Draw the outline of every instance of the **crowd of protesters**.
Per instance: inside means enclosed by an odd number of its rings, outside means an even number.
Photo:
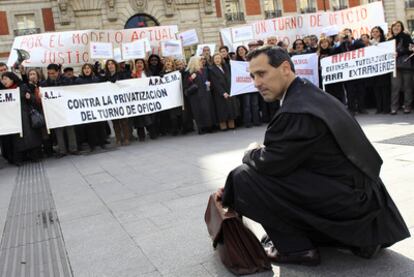
[[[395,78],[390,74],[326,85],[325,90],[347,106],[351,113],[355,115],[367,113],[366,102],[368,96],[375,100],[376,113],[387,113],[395,115],[401,107],[405,114],[411,113],[413,95],[412,86],[414,82],[413,78],[412,39],[409,34],[405,32],[403,23],[399,21],[393,23],[387,33],[379,26],[373,28],[370,34],[366,34],[355,40],[350,29],[345,29],[335,36],[311,36],[295,40],[291,46],[270,36],[264,41],[252,41],[247,46],[239,45],[234,52],[229,52],[228,46],[221,46],[218,53],[211,53],[210,47],[204,47],[201,56],[192,56],[188,61],[160,56],[153,54],[146,59],[137,59],[130,63],[119,63],[112,59],[108,60],[102,66],[98,61],[94,64],[84,64],[81,68],[79,76],[75,76],[73,68],[67,67],[62,70],[62,65],[53,64],[47,65],[47,77],[43,79],[43,72],[37,68],[26,69],[21,66],[18,74],[10,71],[4,63],[0,63],[1,89],[20,88],[23,134],[1,136],[1,153],[7,161],[19,166],[26,160],[36,161],[44,157],[54,156],[59,158],[69,154],[76,155],[84,151],[93,151],[98,147],[105,149],[111,134],[110,124],[106,122],[98,122],[53,129],[50,133],[44,128],[33,128],[30,123],[30,114],[34,108],[42,114],[39,87],[76,85],[103,82],[116,82],[123,79],[161,76],[177,70],[182,76],[184,106],[151,114],[122,119],[112,120],[115,142],[118,146],[129,145],[132,140],[144,141],[148,138],[156,139],[160,136],[186,134],[195,130],[200,134],[230,130],[243,126],[247,128],[269,122],[279,107],[279,103],[265,103],[256,91],[233,97],[229,96],[231,75],[230,60],[246,61],[246,55],[255,48],[264,45],[274,45],[286,49],[292,56],[317,52],[319,59],[329,56],[395,39],[397,52],[397,74]]]

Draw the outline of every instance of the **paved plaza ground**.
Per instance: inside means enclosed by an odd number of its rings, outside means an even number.
[[[154,141],[135,142],[129,146],[89,155],[70,156],[59,159],[49,159],[38,165],[28,165],[21,168],[6,166],[0,170],[0,229],[2,233],[2,241],[0,253],[0,276],[50,276],[137,276],[148,277],[169,276],[186,277],[233,276],[221,264],[211,244],[204,221],[204,213],[209,195],[224,184],[227,173],[233,168],[240,164],[244,149],[250,142],[263,140],[265,126],[198,136],[194,134],[176,137],[164,137]],[[381,176],[411,230],[414,234],[414,115],[375,115],[371,114],[356,117],[384,160]],[[374,260],[364,260],[343,251],[325,248],[321,249],[322,265],[312,268],[301,266],[273,266],[273,272],[263,273],[254,276],[414,276],[414,238],[409,238],[382,252]],[[52,225],[56,227],[47,237],[35,236],[31,233],[39,223],[44,229]],[[26,214],[32,214],[31,224],[20,224],[14,218]],[[13,213],[12,210],[23,210],[21,202],[37,198],[26,206],[34,209]],[[37,251],[36,244],[47,243],[48,247]],[[64,261],[62,266],[54,267],[51,261]],[[258,235],[262,232],[258,226],[253,226]],[[26,187],[33,183],[33,190]],[[43,274],[36,274],[38,268]],[[30,171],[29,167],[37,168]]]

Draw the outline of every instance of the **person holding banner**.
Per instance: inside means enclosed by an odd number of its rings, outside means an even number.
[[[78,144],[80,145],[83,141],[86,141],[90,148],[90,151],[93,152],[98,145],[103,149],[107,148],[105,145],[106,135],[105,126],[105,122],[101,121],[100,122],[96,122],[85,124],[77,125]],[[98,77],[96,77],[94,73],[94,69],[92,64],[84,64],[81,69],[81,74],[76,79],[73,83],[78,85],[85,84],[97,83],[100,81]]]
[[[219,123],[220,130],[224,131],[228,129],[235,129],[235,120],[239,115],[239,107],[238,98],[230,96],[230,90],[231,80],[229,68],[223,59],[220,53],[215,53],[212,58],[214,63],[209,68],[209,75],[211,86],[213,96],[216,109],[216,115],[218,119]]]
[[[38,70],[31,68],[27,72],[22,67],[21,72],[23,80],[28,86],[30,90],[33,94],[35,98],[36,107],[43,116],[43,110],[39,88],[41,80],[41,74]],[[42,140],[43,152],[47,157],[51,157],[53,154],[53,143],[51,138],[47,130],[45,125],[41,130]]]
[[[348,108],[353,115],[359,114],[366,114],[367,112],[365,108],[365,97],[366,93],[365,80],[363,79],[359,79],[355,80],[350,80],[343,83],[346,89],[347,95]],[[359,49],[365,47],[364,43],[359,39],[354,39],[352,36],[352,30],[347,28],[342,31],[340,35],[340,45],[334,50],[336,54],[347,52]]]
[[[370,78],[367,83],[372,89],[375,95],[376,105],[376,114],[382,113],[386,114],[390,113],[391,109],[390,105],[391,95],[391,89],[390,84],[391,78],[391,74],[384,74],[386,75],[381,75]],[[380,26],[377,26],[371,29],[371,36],[370,45],[377,45],[382,42],[386,40],[385,36],[384,31]]]
[[[60,158],[66,155],[68,151],[67,150],[65,138],[65,132],[67,136],[69,152],[70,154],[77,155],[78,153],[76,136],[75,127],[73,126],[68,126],[54,129],[58,146],[58,152],[56,155],[57,158]],[[62,76],[60,71],[61,67],[56,64],[49,64],[47,67],[48,78],[40,83],[40,87],[50,87],[70,85],[71,81]]]
[[[187,83],[188,73],[186,70],[186,67],[185,60],[176,59],[175,62],[176,71],[177,69],[181,74],[181,79],[183,91],[183,99],[184,105],[182,109],[182,125],[181,134],[185,135],[186,134],[190,132],[194,131],[193,115],[192,114],[191,107],[188,95],[187,94],[184,90],[185,84]]]
[[[130,145],[130,133],[129,122],[128,118],[123,118],[121,119],[112,120],[116,141],[116,145]],[[110,59],[106,61],[105,68],[105,77],[107,81],[114,83],[119,80],[125,79],[125,76],[120,70],[118,63],[114,59]]]
[[[412,86],[413,82],[413,75],[412,59],[410,56],[413,52],[409,48],[413,42],[409,34],[404,32],[404,24],[400,21],[396,21],[391,25],[391,29],[392,35],[391,39],[395,39],[396,44],[397,56],[397,74],[395,78],[392,78],[391,105],[391,114],[393,115],[397,114],[397,111],[400,105],[399,101],[400,99],[400,90],[403,90],[404,94],[404,102],[403,100],[404,108],[404,113],[411,113],[411,106],[413,98],[413,90]]]
[[[26,84],[23,83],[15,73],[9,72],[4,72],[1,77],[3,85],[8,89],[14,89],[19,87],[20,89],[22,124],[23,133],[21,137],[19,134],[11,135],[10,138],[6,158],[9,162],[19,166],[26,160],[37,161],[41,158],[41,144],[42,142],[40,129],[36,129],[31,126],[30,114],[32,109],[37,109],[36,104],[35,97]]]
[[[259,96],[257,91],[255,92],[245,93],[240,96],[242,104],[242,111],[243,123],[246,128],[252,127],[252,125],[259,126],[261,125],[259,110]],[[246,61],[246,57],[248,53],[247,47],[241,45],[236,48],[236,61]]]
[[[214,106],[211,94],[208,89],[206,84],[208,80],[203,72],[208,69],[202,67],[201,58],[196,56],[190,58],[187,68],[187,76],[188,76],[184,85],[184,89],[187,93],[190,102],[191,108],[195,121],[197,125],[198,132],[200,135],[213,132],[213,126],[215,125]]]
[[[182,123],[182,107],[178,107],[169,110],[160,112],[160,128],[162,131],[162,133],[170,133],[174,136],[178,135],[182,126],[181,121]],[[172,57],[165,58],[163,70],[160,75],[162,76],[166,74],[170,73],[176,70],[174,60]]]
[[[151,131],[151,125],[153,124],[151,115],[140,115],[142,116],[137,116],[133,118],[134,127],[136,128],[139,141],[145,141],[146,135],[145,129],[146,127],[150,135],[151,138],[153,135]],[[132,78],[144,78],[150,75],[148,72],[145,60],[143,59],[136,59],[134,62],[134,69],[131,75]]]
[[[261,241],[267,255],[272,262],[308,265],[318,265],[321,259],[318,249],[319,245],[349,248],[354,254],[363,258],[370,258],[376,255],[381,248],[387,247],[410,236],[409,230],[379,176],[382,163],[381,157],[366,137],[358,123],[341,103],[309,82],[295,75],[293,62],[283,49],[274,47],[261,47],[249,54],[249,69],[255,84],[265,101],[272,102],[278,99],[281,103],[281,107],[272,120],[266,131],[263,145],[252,143],[245,152],[241,165],[230,172],[224,187],[218,190],[215,195],[217,200],[221,199],[223,206],[234,208],[239,214],[262,224],[267,234]]]

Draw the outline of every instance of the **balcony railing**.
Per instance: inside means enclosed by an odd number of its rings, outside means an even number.
[[[301,8],[300,11],[302,14],[307,13],[314,13],[316,12],[316,8],[314,7],[309,7],[307,8]]]
[[[268,19],[277,17],[281,17],[282,15],[282,10],[265,10],[265,18]]]
[[[243,22],[245,21],[245,17],[243,12],[238,12],[234,13],[226,13],[225,16],[227,22],[230,23],[236,23]]]
[[[406,0],[405,3],[405,8],[414,8],[414,0]]]
[[[14,36],[18,36],[27,35],[36,34],[41,32],[40,28],[28,28],[24,29],[17,29],[12,32],[14,32]]]
[[[339,5],[341,6],[333,6],[333,10],[336,11],[341,10],[349,8],[348,7],[344,5]]]

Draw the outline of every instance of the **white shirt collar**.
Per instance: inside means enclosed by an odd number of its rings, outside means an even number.
[[[284,101],[287,91],[285,91],[280,101],[280,107],[282,107]]]

